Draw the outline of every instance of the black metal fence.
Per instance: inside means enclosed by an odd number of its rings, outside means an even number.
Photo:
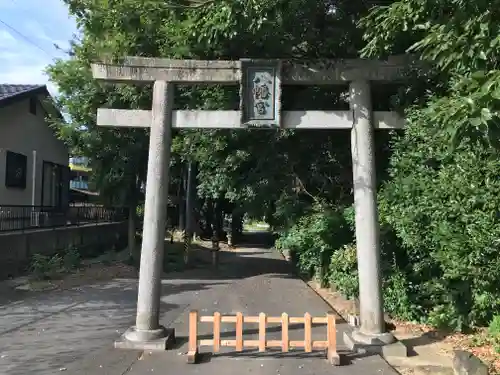
[[[0,205],[0,232],[13,231],[20,231],[33,229],[52,228],[71,226],[76,226],[114,222],[118,222],[127,219],[128,212],[126,208],[118,207],[106,207],[98,205],[84,204],[73,204],[64,209],[54,207],[38,206],[14,206]]]

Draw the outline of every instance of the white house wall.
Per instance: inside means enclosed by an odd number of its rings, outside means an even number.
[[[36,151],[36,168],[35,205],[41,205],[42,183],[42,170],[43,160],[67,166],[69,158],[68,150],[62,141],[58,140],[45,122],[45,113],[38,101],[36,116],[29,112],[29,98],[4,107],[0,107],[0,205],[31,205],[33,190],[32,182],[33,164],[33,151]],[[27,176],[26,189],[6,188],[5,183],[6,151],[10,151],[27,155]]]

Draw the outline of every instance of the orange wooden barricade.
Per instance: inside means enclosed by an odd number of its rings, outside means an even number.
[[[269,317],[264,313],[260,313],[259,316],[248,316],[244,317],[242,313],[238,313],[232,316],[222,316],[219,312],[215,312],[213,316],[199,316],[197,311],[191,311],[189,314],[189,334],[188,363],[196,363],[199,351],[199,346],[212,346],[214,352],[219,352],[221,347],[234,347],[236,351],[243,351],[244,348],[257,348],[261,352],[265,352],[267,348],[281,348],[282,352],[288,352],[290,348],[304,348],[304,352],[312,352],[313,349],[326,349],[327,358],[331,364],[339,365],[339,358],[336,347],[336,333],[335,314],[331,311],[324,317],[312,317],[308,312],[302,317],[289,317],[287,313],[283,313],[280,317]],[[259,340],[244,340],[243,335],[243,323],[249,323],[258,324],[259,330]],[[198,340],[198,322],[213,323],[213,339],[208,339]],[[266,328],[268,323],[281,323],[281,340],[266,340]],[[304,340],[298,341],[291,341],[289,338],[289,324],[304,324]],[[312,324],[326,324],[327,330],[327,339],[324,341],[312,341]],[[236,334],[234,340],[221,340],[221,323],[234,323],[236,327]]]

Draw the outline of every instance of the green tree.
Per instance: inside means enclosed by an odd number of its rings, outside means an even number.
[[[67,61],[60,60],[48,68],[51,79],[58,84],[60,95],[58,99],[58,103],[62,110],[70,116],[71,120],[69,124],[61,123],[55,123],[61,137],[70,147],[72,154],[89,157],[93,169],[92,181],[99,191],[101,199],[111,204],[129,207],[129,247],[130,255],[134,257],[135,243],[136,210],[141,195],[140,186],[145,180],[146,172],[145,168],[147,157],[147,136],[143,130],[98,129],[96,125],[96,108],[104,104],[120,107],[129,106],[138,106],[141,102],[147,102],[148,98],[138,90],[128,87],[103,87],[93,81],[87,66],[80,60],[74,58]]]
[[[472,325],[486,323],[500,308],[500,296],[497,289],[499,268],[498,239],[500,228],[497,177],[500,171],[498,162],[500,77],[498,68],[500,19],[495,2],[470,2],[459,0],[430,1],[408,0],[374,8],[360,23],[364,30],[367,43],[363,50],[364,56],[381,57],[391,54],[412,53],[423,63],[423,68],[415,71],[410,85],[400,91],[399,102],[408,120],[406,131],[394,141],[388,180],[383,186],[380,196],[381,220],[401,243],[388,252],[393,255],[392,270],[397,272],[397,280],[386,274],[386,292],[396,293],[400,301],[406,299],[409,303],[389,306],[395,314],[419,316],[431,323],[460,329]]]
[[[353,20],[368,9],[360,2],[356,7],[350,2],[318,2],[309,0],[225,1],[212,1],[201,7],[175,6],[168,2],[144,1],[65,0],[82,31],[82,39],[74,42],[70,61],[59,61],[48,69],[51,77],[61,88],[60,104],[72,119],[72,126],[60,129],[63,136],[79,147],[82,154],[90,156],[95,164],[98,186],[102,191],[109,190],[114,198],[125,187],[133,188],[135,182],[144,180],[147,131],[125,129],[98,129],[95,124],[96,109],[100,106],[112,106],[116,108],[147,108],[150,102],[150,87],[139,90],[129,86],[111,86],[92,81],[89,69],[90,63],[104,57],[117,58],[126,55],[208,59],[212,58],[269,57],[295,58],[342,57],[355,56],[362,44],[360,31],[356,28]],[[332,147],[339,137],[314,133],[302,133],[198,131],[176,133],[174,139],[174,162],[185,161],[192,152],[182,145],[194,143],[196,150],[193,155],[199,166],[199,194],[210,198],[224,197],[243,206],[257,216],[275,210],[272,206],[281,196],[299,197],[310,201],[315,194],[321,199],[336,199],[337,192],[345,189],[349,179],[343,171],[349,150]],[[175,106],[182,108],[233,108],[237,103],[237,90],[210,87],[179,88]],[[325,102],[335,102],[338,92],[319,92],[313,89],[289,88],[289,107]],[[335,181],[333,190],[327,186]],[[300,152],[310,153],[305,158]],[[122,196],[129,197],[126,189]]]
[[[365,56],[378,57],[394,53],[413,53],[422,60],[429,63],[428,67],[437,75],[441,76],[441,83],[437,86],[438,90],[431,86],[426,88],[425,96],[426,100],[424,115],[437,126],[446,130],[449,138],[454,144],[471,138],[480,139],[488,146],[498,147],[500,143],[500,122],[498,109],[500,101],[500,14],[498,1],[443,0],[438,2],[429,0],[410,0],[408,1],[397,1],[387,6],[378,6],[359,23],[365,30],[365,40],[369,43],[362,49]]]

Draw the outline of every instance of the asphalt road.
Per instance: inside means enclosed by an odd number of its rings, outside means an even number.
[[[210,355],[210,348],[202,348],[204,364],[190,365],[186,364],[188,310],[195,309],[205,316],[217,311],[228,314],[241,311],[246,315],[258,315],[261,311],[271,316],[286,312],[291,316],[301,316],[307,311],[314,316],[323,315],[329,310],[328,305],[301,280],[294,276],[289,266],[276,251],[250,244],[239,248],[234,253],[222,252],[220,268],[215,271],[205,267],[166,275],[163,282],[162,307],[162,324],[176,329],[177,345],[174,349],[159,353],[144,353],[113,349],[113,341],[134,322],[137,280],[121,280],[59,292],[48,292],[17,301],[7,302],[0,306],[0,375],[52,375],[56,373],[99,375],[139,375],[155,373],[220,375],[242,373],[265,375],[278,374],[296,375],[313,374],[380,375],[397,373],[378,356],[359,357],[347,354],[347,365],[339,367],[328,365],[322,352],[309,354],[294,351],[286,355],[275,352],[260,354],[252,352],[236,353],[227,350],[218,355]],[[297,340],[303,338],[302,326],[290,326],[290,340]],[[326,331],[325,327],[314,327],[313,339],[325,339]],[[223,338],[234,338],[234,325],[223,325]],[[256,326],[245,326],[245,339],[256,338]],[[279,328],[270,327],[268,339],[280,339]],[[201,324],[199,333],[208,337],[211,325]],[[346,324],[338,321],[338,342],[342,343],[341,336]],[[250,242],[262,242],[262,234],[250,237]]]

